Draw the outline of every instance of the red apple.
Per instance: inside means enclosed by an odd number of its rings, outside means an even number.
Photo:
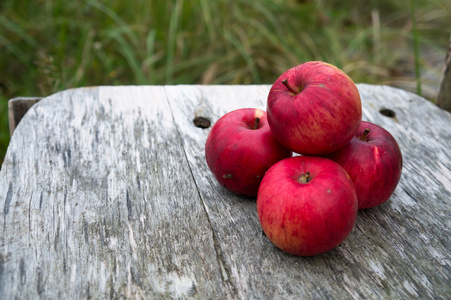
[[[316,255],[332,249],[344,240],[352,230],[356,219],[357,211],[357,199],[354,185],[345,170],[338,164],[326,158],[310,156],[297,156],[282,160],[271,167],[266,173],[261,183],[257,198],[257,212],[263,231],[272,243],[279,248],[289,253],[304,256]]]
[[[206,161],[211,171],[219,183],[229,190],[235,193],[253,197],[257,195],[258,188],[265,173],[273,164],[282,159],[292,156],[292,152],[281,145],[273,136],[267,122],[266,112],[259,109],[247,108],[232,111],[221,117],[210,130],[206,143],[205,149]]]
[[[348,145],[334,153],[327,156],[341,165],[347,171],[354,183],[356,190],[359,205],[359,209],[370,208],[381,204],[387,201],[393,193],[400,179],[401,175],[403,161],[401,151],[396,141],[388,131],[377,125],[368,122],[362,121],[358,131]]]
[[[267,104],[268,122],[273,133],[282,144],[294,152],[310,155],[324,155],[336,151],[344,146],[351,140],[358,128],[362,117],[362,107],[359,93],[355,84],[345,73],[336,67],[324,62],[313,61],[301,64],[283,73],[272,86],[268,95]]]

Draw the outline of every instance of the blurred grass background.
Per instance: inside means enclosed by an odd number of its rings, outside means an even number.
[[[99,85],[208,84],[271,84],[283,71],[305,61],[320,60],[334,64],[344,71],[356,82],[391,85],[415,92],[421,92],[424,97],[434,101],[438,87],[451,29],[451,0],[393,0],[351,1],[329,0],[304,1],[286,0],[167,0],[104,1],[98,0],[0,0],[0,165],[3,160],[9,140],[7,105],[8,99],[19,96],[45,96],[68,88]]]

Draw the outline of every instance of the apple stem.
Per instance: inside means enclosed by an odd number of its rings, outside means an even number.
[[[301,175],[298,180],[298,182],[306,184],[304,183],[308,183],[311,179],[310,174],[311,173],[307,172],[306,173]]]
[[[296,95],[300,93],[299,89],[298,88],[293,86],[289,83],[287,79],[283,79],[285,80],[282,80],[282,82],[287,88],[290,92]]]
[[[260,118],[256,117],[255,120],[254,125],[252,129],[254,130],[258,129],[259,124],[260,122]]]
[[[367,127],[364,131],[363,135],[361,139],[361,140],[366,142],[367,140],[368,135],[370,131],[369,127],[368,129]]]

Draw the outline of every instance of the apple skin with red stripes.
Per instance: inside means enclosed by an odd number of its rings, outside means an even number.
[[[394,137],[385,129],[373,123],[362,121],[358,130],[353,139],[343,148],[327,156],[326,157],[338,163],[346,170],[353,181],[355,186],[359,205],[359,209],[371,208],[382,204],[388,200],[395,190],[400,180],[402,171],[403,162],[402,153]]]
[[[234,193],[251,197],[256,197],[260,183],[266,171],[275,163],[282,159],[287,158],[292,156],[292,152],[281,145],[272,134],[267,121],[267,115],[265,111],[254,108],[242,108],[230,112],[221,117],[212,127],[207,138],[205,148],[205,154],[207,163],[216,180],[224,187]]]
[[[307,155],[326,155],[336,151],[344,146],[351,140],[358,128],[362,117],[362,105],[358,89],[350,77],[340,69],[328,63],[317,61],[310,61],[296,66],[284,72],[272,85],[267,98],[267,109],[269,125],[276,138],[287,148],[297,153]]]
[[[310,256],[320,254],[332,249],[345,240],[352,230],[357,216],[357,197],[353,183],[344,169],[338,164],[326,158],[313,156],[295,156],[278,162],[267,171],[261,183],[257,198],[257,211],[260,223],[265,234],[274,245],[285,252],[301,256]]]

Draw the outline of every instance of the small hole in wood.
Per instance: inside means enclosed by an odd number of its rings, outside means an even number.
[[[200,116],[195,118],[194,117],[193,123],[196,127],[201,128],[207,128],[211,126],[211,122],[208,118]]]
[[[379,112],[383,115],[388,117],[393,118],[397,115],[396,114],[393,110],[386,108],[381,108]]]

